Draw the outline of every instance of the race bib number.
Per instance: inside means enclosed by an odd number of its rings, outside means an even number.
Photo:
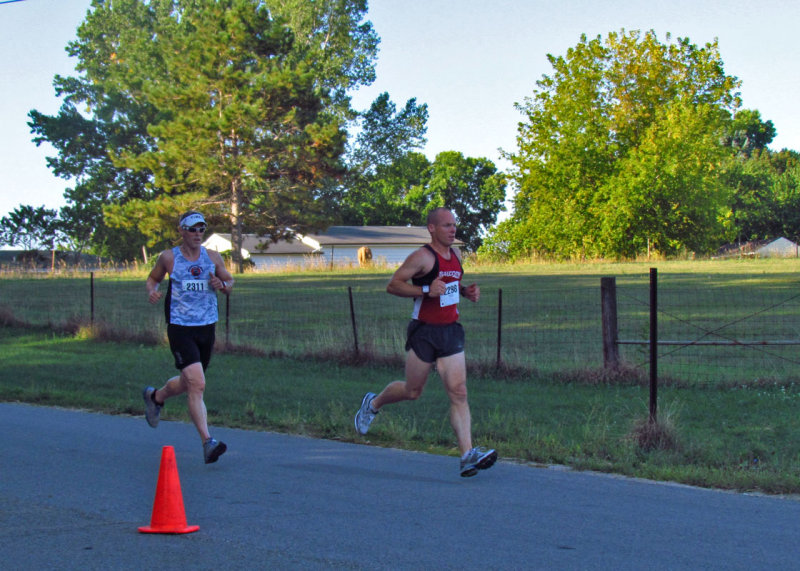
[[[202,280],[186,280],[182,282],[182,290],[188,292],[204,292],[209,289],[209,285],[208,281]]]
[[[459,297],[460,283],[461,282],[457,281],[446,283],[446,288],[444,294],[440,296],[440,307],[445,307],[453,305],[459,303]]]

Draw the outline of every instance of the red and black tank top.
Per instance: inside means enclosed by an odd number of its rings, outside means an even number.
[[[446,259],[435,251],[429,244],[423,246],[436,256],[432,270],[423,276],[412,278],[412,283],[419,286],[431,284],[438,277],[447,284],[446,294],[438,297],[423,296],[414,299],[414,307],[411,318],[430,324],[449,324],[458,321],[458,307],[461,279],[463,275],[463,268],[458,257],[451,247],[450,252],[450,259]]]

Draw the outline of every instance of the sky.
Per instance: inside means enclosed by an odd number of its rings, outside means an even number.
[[[368,17],[381,39],[374,84],[353,94],[354,107],[365,110],[378,95],[387,91],[399,109],[412,97],[429,108],[426,154],[431,160],[441,151],[458,151],[467,156],[489,158],[503,171],[508,167],[499,150],[516,151],[517,124],[523,119],[514,106],[533,93],[536,81],[552,71],[546,54],[563,55],[580,41],[581,33],[591,38],[622,30],[654,30],[662,43],[668,32],[673,38],[684,37],[701,46],[717,38],[726,73],[740,78],[743,108],[759,110],[763,120],[772,120],[778,133],[770,148],[800,150],[800,44],[795,36],[800,17],[800,0],[597,0],[370,0]],[[51,86],[55,75],[75,75],[75,61],[64,52],[90,7],[90,0],[0,0],[0,175],[0,218],[23,204],[57,209],[65,204],[63,193],[71,182],[54,177],[46,166],[46,157],[54,154],[52,147],[32,143],[27,114],[32,109],[55,115],[61,103]]]

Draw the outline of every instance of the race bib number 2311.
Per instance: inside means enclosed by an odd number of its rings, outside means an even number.
[[[182,287],[183,291],[192,292],[206,292],[209,288],[208,282],[204,280],[186,280],[182,282]]]

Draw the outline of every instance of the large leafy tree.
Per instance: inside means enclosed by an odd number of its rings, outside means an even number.
[[[427,105],[418,105],[415,99],[410,99],[399,111],[387,93],[382,93],[360,117],[358,133],[348,155],[349,177],[337,198],[340,221],[346,224],[402,225],[423,224],[429,211],[439,206],[451,207],[459,221],[459,236],[473,252],[480,245],[483,233],[494,223],[503,206],[506,182],[491,161],[467,157],[454,151],[440,153],[432,163],[418,151],[424,145],[428,114]]]
[[[107,226],[102,218],[104,205],[152,197],[158,191],[152,187],[152,174],[144,171],[133,171],[114,164],[110,155],[126,150],[152,148],[153,140],[147,133],[147,125],[156,119],[157,111],[146,102],[128,97],[111,79],[118,60],[114,43],[126,28],[144,29],[150,27],[144,6],[137,2],[117,3],[113,15],[100,22],[89,19],[78,29],[78,39],[67,46],[68,54],[77,59],[76,69],[82,74],[75,77],[56,76],[54,80],[56,95],[64,100],[57,115],[49,116],[35,110],[29,113],[31,130],[37,145],[48,141],[58,153],[48,159],[48,165],[57,176],[74,181],[74,186],[65,190],[66,208],[62,210],[62,219],[74,244],[88,245],[97,254],[120,259],[131,259],[148,238],[135,229],[122,231]],[[153,238],[150,243],[164,243]],[[95,2],[95,11],[101,3]]]
[[[274,15],[280,16],[295,34],[295,45],[303,47],[302,51],[294,51],[294,57],[313,67],[313,73],[320,86],[329,92],[331,105],[347,119],[353,119],[354,113],[350,107],[348,93],[359,86],[370,85],[375,79],[375,62],[379,41],[370,21],[363,21],[368,9],[367,0],[265,0]]]
[[[736,229],[736,240],[741,243],[748,240],[769,238],[781,232],[777,212],[779,208],[773,187],[777,174],[770,162],[769,151],[761,150],[746,157],[740,156],[731,157],[722,174],[722,180],[732,189],[732,211]]]
[[[499,225],[487,242],[487,249],[513,258],[534,255],[559,257],[610,256],[635,256],[652,248],[665,255],[682,249],[706,249],[730,230],[727,189],[714,179],[725,154],[719,151],[722,126],[738,106],[737,79],[725,74],[716,41],[699,48],[686,39],[661,43],[653,32],[621,32],[589,40],[585,36],[563,56],[547,56],[554,71],[536,82],[535,93],[516,106],[526,119],[518,125],[517,152],[507,155],[513,165],[511,176],[517,187],[512,218]]]
[[[363,175],[374,174],[378,168],[387,166],[401,159],[409,153],[422,148],[426,142],[425,136],[427,131],[428,109],[426,104],[418,105],[415,98],[409,99],[399,112],[395,103],[391,101],[389,94],[385,92],[377,97],[368,110],[362,113],[359,118],[359,130],[355,139],[355,143],[350,150],[348,160],[350,168]]]
[[[762,120],[760,112],[756,110],[742,109],[737,111],[726,127],[724,143],[733,149],[737,157],[748,158],[752,156],[754,152],[764,151],[773,140],[777,132],[771,120]]]
[[[44,206],[34,207],[27,205],[21,205],[0,220],[0,245],[15,246],[20,246],[27,251],[35,250],[39,248],[53,249],[62,237],[57,212]]]
[[[428,115],[427,104],[418,105],[413,97],[399,110],[387,93],[381,93],[367,110],[359,114],[354,124],[356,136],[349,146],[347,156],[348,175],[337,185],[326,189],[324,198],[330,205],[330,210],[337,212],[337,219],[340,223],[358,225],[372,224],[376,225],[407,224],[410,213],[405,203],[405,198],[412,188],[421,184],[430,162],[418,150],[424,146]]]
[[[761,239],[782,234],[778,200],[773,188],[778,173],[770,158],[771,153],[767,146],[774,138],[776,131],[771,121],[762,121],[759,111],[745,109],[738,111],[726,127],[724,143],[732,151],[720,177],[732,192],[732,209],[737,241],[741,242],[753,239]]]
[[[147,225],[156,212],[175,211],[173,198],[190,195],[231,220],[234,262],[240,263],[243,228],[277,239],[283,237],[289,226],[301,230],[321,224],[313,198],[317,183],[340,170],[339,157],[344,149],[344,132],[340,121],[325,111],[326,92],[319,87],[309,66],[291,60],[293,32],[273,19],[266,7],[250,0],[201,1],[172,5],[168,11],[153,10],[152,30],[135,30],[116,47],[120,68],[115,77],[131,97],[147,101],[160,111],[158,119],[147,127],[156,144],[143,152],[124,151],[115,157],[116,162],[135,171],[152,171],[156,185],[166,192],[152,201],[129,201],[125,206],[110,210],[118,223],[138,219]]]
[[[770,158],[775,174],[773,181],[773,194],[776,205],[776,218],[779,223],[779,231],[775,234],[788,237],[800,243],[800,152],[785,149],[779,152],[770,154]]]
[[[344,184],[326,197],[336,212],[338,223],[352,225],[403,225],[419,223],[420,213],[409,202],[409,197],[424,187],[429,176],[430,162],[424,154],[417,152],[408,152],[389,164],[379,165],[370,174],[351,170],[344,180]]]
[[[707,105],[677,103],[663,107],[633,149],[620,161],[614,173],[601,188],[595,199],[597,217],[601,222],[598,244],[602,253],[619,257],[633,257],[642,252],[672,254],[685,249],[702,252],[713,251],[732,226],[728,208],[729,194],[716,172],[726,156],[725,149],[718,144],[718,128],[714,127],[718,113]]]
[[[505,199],[506,183],[505,175],[498,172],[492,161],[484,158],[465,157],[462,153],[455,151],[447,151],[438,154],[428,170],[426,183],[415,188],[408,196],[406,202],[414,212],[421,213],[423,220],[432,209],[441,206],[449,207],[456,216],[458,224],[457,237],[465,242],[466,248],[470,251],[475,251],[481,246],[485,232],[496,222],[498,214],[504,209],[503,203]]]
[[[424,225],[428,212],[437,207],[446,206],[454,212],[458,221],[457,237],[464,241],[468,250],[476,251],[482,243],[484,234],[496,222],[498,214],[503,211],[506,188],[506,178],[489,159],[468,157],[457,151],[447,151],[438,154],[432,163],[422,153],[410,152],[396,159],[388,165],[380,165],[372,175],[361,180],[363,187],[355,186],[345,194],[343,202],[346,206],[342,213],[345,223],[385,225]],[[353,201],[358,195],[360,202]]]
[[[800,239],[800,153],[785,149],[776,153],[765,148],[755,150],[747,157],[737,156],[730,160],[723,177],[735,193],[733,201],[738,243],[756,239],[771,239],[784,236],[796,240]]]
[[[120,235],[110,226],[123,226],[126,233],[146,236],[151,246],[165,243],[172,234],[176,211],[202,204],[229,220],[235,239],[245,229],[279,238],[288,223],[298,227],[323,224],[313,206],[313,189],[324,177],[337,174],[344,138],[342,126],[350,111],[346,90],[372,81],[377,39],[369,23],[360,23],[367,8],[364,0],[326,0],[314,2],[239,0],[97,0],[69,50],[79,61],[80,78],[56,78],[57,93],[66,98],[61,110],[54,118],[31,112],[31,126],[38,142],[51,141],[60,153],[50,163],[57,175],[76,179],[76,186],[65,193],[75,217],[95,217],[92,244],[113,242],[101,234]]]

